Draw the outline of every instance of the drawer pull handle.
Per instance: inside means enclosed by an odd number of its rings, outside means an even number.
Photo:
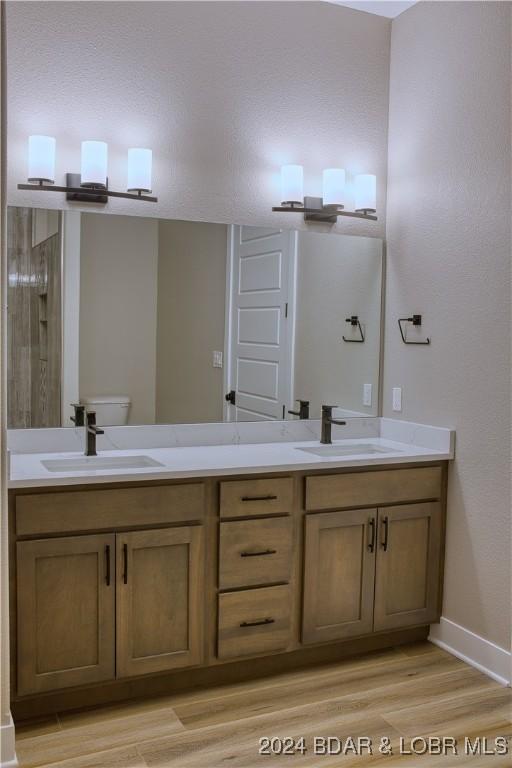
[[[259,556],[272,555],[277,553],[277,550],[273,549],[269,549],[265,550],[253,552],[244,551],[240,553],[240,556],[245,558],[246,557],[254,557]]]
[[[241,501],[245,502],[258,501],[264,501],[277,500],[277,495],[263,495],[261,496],[245,496],[241,498]]]
[[[256,626],[273,624],[276,621],[272,618],[265,618],[260,620],[250,621],[245,621],[241,622],[239,626],[242,628],[252,627]]]

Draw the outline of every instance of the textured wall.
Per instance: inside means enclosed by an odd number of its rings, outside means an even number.
[[[341,232],[384,236],[390,20],[325,3],[251,2],[13,2],[8,4],[9,204],[64,207],[63,195],[45,194],[44,204],[37,193],[18,192],[15,184],[26,179],[26,140],[30,133],[46,133],[57,137],[57,176],[62,183],[66,171],[80,170],[80,140],[91,138],[109,141],[111,188],[126,188],[126,149],[130,146],[150,146],[154,152],[154,190],[160,199],[158,205],[111,200],[108,207],[112,212],[233,223],[275,225],[279,218],[269,210],[280,199],[279,166],[286,162],[304,163],[308,194],[321,194],[321,172],[324,167],[343,166],[352,173],[367,172],[378,174],[379,223],[343,220],[337,225]],[[285,227],[305,226],[298,215],[281,215]]]
[[[156,343],[158,247],[158,222],[153,219],[86,214],[81,217],[80,265],[79,396],[123,394],[131,397],[130,424],[150,424],[155,422]]]
[[[457,428],[457,458],[450,470],[444,616],[505,648],[510,648],[510,318],[510,167],[510,20],[511,3],[473,2],[420,3],[394,20],[392,35],[389,144],[387,308],[384,393],[384,415],[391,416],[391,387],[403,386],[403,419]],[[424,332],[432,337],[431,347],[405,347],[400,340],[396,318],[415,312],[424,314]]]
[[[157,343],[156,392],[156,423],[214,422],[223,420],[224,386],[223,369],[212,367],[212,350],[224,351],[227,237],[226,225],[180,221],[159,221]]]
[[[381,312],[382,242],[374,238],[335,237],[301,232],[298,239],[298,250],[294,397],[310,400],[310,414],[312,418],[321,418],[321,403],[332,403],[345,409],[378,416],[378,390]],[[359,338],[345,319],[357,313],[364,328],[365,340],[363,344],[343,342],[342,337]],[[372,407],[363,406],[363,383],[372,384]]]

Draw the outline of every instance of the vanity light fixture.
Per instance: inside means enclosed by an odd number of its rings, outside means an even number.
[[[377,221],[376,210],[376,176],[368,174],[362,174],[355,177],[354,183],[356,203],[355,211],[344,210],[346,173],[344,169],[332,168],[323,170],[323,197],[303,196],[303,167],[299,165],[283,165],[281,169],[281,205],[271,208],[275,212],[284,212],[303,213],[305,221],[328,223],[334,224],[339,216],[344,216]]]
[[[108,145],[101,141],[83,141],[81,147],[81,174],[66,173],[66,186],[55,185],[55,166],[56,140],[52,137],[35,135],[29,137],[28,148],[28,184],[18,184],[18,189],[60,192],[66,193],[66,199],[73,202],[107,203],[109,197],[113,197],[152,202],[157,202],[158,198],[151,196],[152,150],[143,148],[129,148],[128,155],[127,192],[119,192],[109,189],[107,172],[108,162]]]
[[[368,213],[376,213],[376,179],[375,175],[367,174],[361,174],[355,176],[355,209],[357,212]]]
[[[152,150],[143,148],[130,148],[128,151],[128,163],[127,186],[128,192],[147,193],[151,193],[152,161]]]
[[[55,180],[55,157],[56,141],[54,137],[39,135],[33,135],[29,137],[28,148],[28,181],[34,183],[42,183],[53,184]]]
[[[81,180],[80,185],[86,187],[104,189],[108,188],[107,187],[108,146],[105,142],[99,141],[83,141],[81,145]]]

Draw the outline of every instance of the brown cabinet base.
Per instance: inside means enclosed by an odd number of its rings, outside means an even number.
[[[248,663],[246,659],[213,666],[179,670],[168,673],[110,682],[88,687],[59,691],[36,697],[11,701],[11,709],[15,722],[53,713],[81,708],[98,706],[130,699],[155,697],[191,689],[204,688],[250,680],[281,673],[302,667],[335,662],[349,657],[424,640],[428,637],[429,626],[422,626],[399,631],[375,634],[338,643],[300,649],[295,651],[253,658]]]
[[[303,665],[321,663],[426,637],[429,622],[437,620],[441,603],[447,462],[436,462],[402,468],[295,472],[268,476],[115,484],[104,486],[15,490],[10,492],[11,636],[13,710],[19,718],[142,696],[155,696],[196,686],[216,685],[271,674]],[[91,636],[105,638],[104,651],[91,662],[84,645],[46,644],[45,674],[40,676],[27,646],[19,638],[27,632],[42,639],[47,620],[56,609],[46,584],[58,584],[58,556],[63,546],[72,565],[60,587],[63,615],[74,607],[69,595],[84,591],[91,607],[98,593],[106,606],[99,625],[91,628]],[[83,513],[88,500],[116,513],[98,531],[96,514],[74,516],[72,501],[79,498]],[[376,505],[354,503],[351,487],[359,493],[366,487],[373,490]],[[35,589],[29,571],[40,556],[51,559],[37,565],[44,578]],[[380,521],[388,516],[390,545],[384,553]],[[128,491],[133,497],[127,522],[121,515]],[[379,615],[374,591],[378,577],[381,581]],[[44,616],[33,609],[35,600],[48,607]],[[404,569],[412,573],[405,590],[396,587],[404,582]],[[118,613],[105,597],[116,592]],[[50,510],[58,510],[58,528]],[[16,564],[17,547],[22,555]]]

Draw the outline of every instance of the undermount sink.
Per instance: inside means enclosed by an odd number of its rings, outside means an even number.
[[[325,445],[314,447],[301,447],[296,449],[298,450],[321,457],[332,457],[358,455],[362,454],[399,453],[397,449],[379,446],[375,444],[368,443],[366,444],[353,444],[344,446],[339,444]]]
[[[84,471],[90,470],[113,469],[141,469],[151,467],[163,467],[164,465],[157,461],[145,455],[138,455],[134,456],[121,456],[109,457],[103,456],[77,457],[62,459],[54,459],[42,460],[41,463],[48,471],[53,472]]]

